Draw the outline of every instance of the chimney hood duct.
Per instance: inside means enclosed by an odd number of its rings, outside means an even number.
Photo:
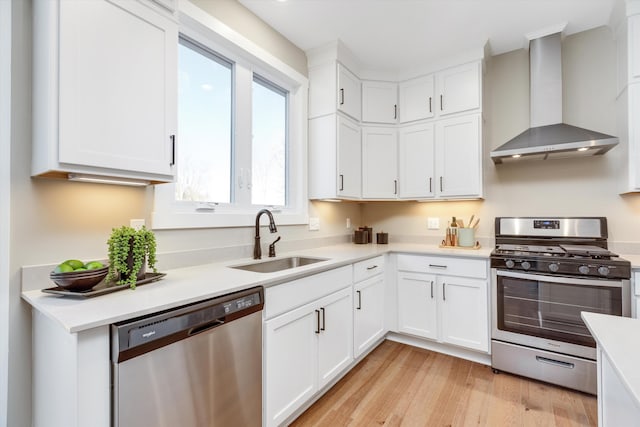
[[[504,161],[525,158],[543,160],[553,158],[587,156],[603,154],[618,144],[618,138],[613,136],[569,125],[562,122],[562,83],[561,32],[530,40],[530,117],[531,127],[501,146],[493,150],[490,155],[494,163],[498,164]]]

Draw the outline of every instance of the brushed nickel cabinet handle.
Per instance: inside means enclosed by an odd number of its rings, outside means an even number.
[[[397,104],[395,104],[394,107],[394,120],[397,119]]]
[[[429,97],[429,113],[432,113],[432,97]]]
[[[440,182],[440,192],[444,191],[443,190],[443,178],[441,175],[439,180]]]
[[[394,180],[394,194],[397,195],[398,193],[398,185],[397,180]]]
[[[431,297],[432,300],[434,297],[434,283],[432,280],[430,283]]]
[[[429,180],[429,193],[432,193],[432,177],[430,177]]]
[[[446,301],[446,283],[443,282],[443,301]]]
[[[440,110],[443,111],[443,96],[441,93],[440,98]]]
[[[341,174],[339,175],[340,179],[340,186],[339,191],[343,191],[344,189],[344,178],[343,174]]]

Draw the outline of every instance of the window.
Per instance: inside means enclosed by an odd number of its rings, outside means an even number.
[[[183,23],[179,47],[178,79],[178,129],[176,152],[175,182],[154,186],[154,210],[152,214],[153,229],[172,228],[197,228],[253,225],[257,211],[265,206],[274,211],[278,225],[307,223],[306,162],[306,129],[307,79],[237,34],[225,28],[224,35],[217,33],[209,15],[203,15],[201,21],[192,16]]]
[[[287,122],[287,92],[254,74],[252,97],[252,204],[281,206],[286,205],[286,180],[287,160],[286,156]]]
[[[178,99],[178,132],[180,142],[177,148],[179,161],[177,165],[176,200],[183,201],[231,203],[232,126],[232,64],[191,42],[184,38],[180,40],[179,52]]]

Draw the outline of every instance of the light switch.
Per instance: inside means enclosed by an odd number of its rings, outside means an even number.
[[[319,217],[310,217],[309,220],[309,230],[311,231],[315,231],[319,230],[320,226],[320,221]]]
[[[145,220],[143,219],[131,219],[130,222],[130,227],[136,230],[138,230],[145,226]]]
[[[439,218],[437,217],[428,217],[427,225],[428,229],[435,230],[439,229]]]

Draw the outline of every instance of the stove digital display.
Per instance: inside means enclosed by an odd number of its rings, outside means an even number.
[[[534,229],[560,229],[560,221],[558,220],[534,220],[533,225],[534,225]]]

